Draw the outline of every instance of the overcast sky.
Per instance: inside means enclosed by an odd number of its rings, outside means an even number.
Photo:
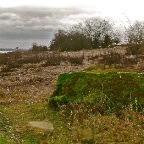
[[[83,21],[90,18],[95,18],[100,17],[106,19],[115,23],[117,27],[124,27],[124,25],[128,25],[128,19],[131,21],[140,20],[144,21],[144,15],[143,17],[144,9],[144,4],[143,0],[23,0],[25,1],[19,0],[5,0],[0,2],[0,48],[13,48],[17,47],[24,48],[30,48],[33,42],[43,45],[48,45],[53,36],[53,33],[57,30]]]

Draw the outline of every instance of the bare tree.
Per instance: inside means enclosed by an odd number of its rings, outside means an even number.
[[[109,21],[98,19],[93,19],[85,21],[83,30],[85,34],[86,35],[92,39],[93,47],[94,48],[96,48],[100,46],[103,47],[108,47],[109,44],[110,46],[113,42],[117,42],[117,44],[120,40],[118,32],[117,34],[113,27],[114,25],[114,23],[110,23]]]
[[[126,35],[129,46],[128,47],[126,50],[127,50],[127,54],[137,55],[139,54],[143,54],[144,52],[144,22],[140,21],[136,21],[131,25],[130,25],[128,29],[126,31]]]
[[[128,43],[133,45],[142,44],[142,43],[144,39],[144,22],[140,21],[135,21],[132,25],[131,24],[127,30],[126,29],[126,34],[128,42]]]

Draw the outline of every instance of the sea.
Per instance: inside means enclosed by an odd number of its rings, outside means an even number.
[[[6,53],[11,52],[13,51],[0,51],[0,53]]]
[[[14,50],[12,49],[8,49],[0,48],[0,53],[5,53],[12,52]]]

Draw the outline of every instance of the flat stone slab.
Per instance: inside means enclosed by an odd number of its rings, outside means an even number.
[[[30,121],[29,123],[29,127],[30,126],[41,129],[46,130],[54,130],[53,125],[51,122],[43,121]]]

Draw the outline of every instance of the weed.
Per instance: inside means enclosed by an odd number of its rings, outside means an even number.
[[[126,54],[131,55],[139,55],[144,54],[144,42],[140,43],[142,44],[133,44],[129,45],[126,49]]]
[[[4,91],[0,90],[0,98],[4,98],[6,95]]]
[[[106,64],[104,65],[109,65],[120,64],[123,58],[124,57],[120,54],[115,52],[112,52],[112,51],[102,56],[102,58],[98,61],[101,63]]]
[[[70,57],[67,59],[69,63],[71,63],[73,65],[82,65],[83,63],[84,57],[82,56],[80,57]]]

